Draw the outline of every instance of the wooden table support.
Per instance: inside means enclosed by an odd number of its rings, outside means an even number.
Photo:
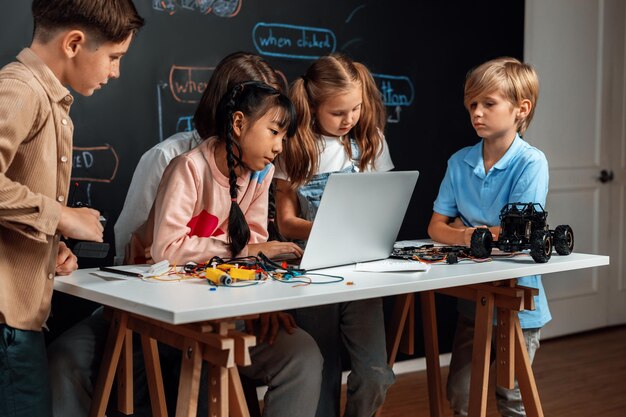
[[[427,374],[430,413],[431,417],[444,417],[443,395],[439,358],[439,351],[437,333],[437,328],[435,298],[434,291],[420,293],[420,298],[422,314]]]
[[[476,302],[475,329],[474,333],[469,404],[468,413],[470,417],[486,417],[486,411],[489,371],[491,359],[492,334],[494,327],[494,309],[497,310],[496,336],[495,340],[496,350],[496,384],[511,389],[517,377],[527,417],[544,417],[525,342],[517,313],[525,309],[534,310],[533,296],[537,294],[538,290],[516,285],[517,279],[511,279],[489,284],[480,284],[436,290],[440,293]],[[430,411],[430,417],[442,417],[444,406],[440,368],[434,290],[420,293],[424,331],[424,336]],[[408,313],[412,315],[414,298],[411,294],[398,296],[387,336],[389,364],[393,365],[402,340],[407,338],[406,332],[413,333],[413,326],[406,327]],[[380,415],[382,406],[375,415]]]
[[[227,320],[175,326],[119,310],[107,309],[105,315],[111,322],[90,411],[89,417],[101,417],[105,414],[114,378],[117,372],[118,384],[118,409],[126,415],[133,414],[132,332],[140,333],[144,357],[153,417],[167,417],[167,413],[157,343],[161,342],[179,349],[183,352],[176,413],[176,417],[196,417],[201,370],[203,361],[209,362],[209,417],[249,417],[237,366],[246,366],[251,364],[249,349],[255,345],[256,341],[255,337],[234,330],[235,318]]]

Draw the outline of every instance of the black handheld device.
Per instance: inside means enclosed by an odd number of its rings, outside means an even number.
[[[107,257],[110,247],[109,243],[105,242],[97,242],[68,239],[66,242],[68,246],[77,257],[90,258],[97,258],[99,259]],[[78,200],[77,196],[79,185],[76,181],[73,185],[71,192],[71,196],[69,200],[70,206],[75,208],[84,207],[91,207],[90,205],[79,200]],[[106,227],[107,219],[105,215],[100,215],[100,221],[103,227]]]

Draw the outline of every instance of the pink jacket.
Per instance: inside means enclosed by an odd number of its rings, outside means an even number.
[[[136,256],[138,252],[131,249],[131,256],[130,263],[157,262],[167,259],[172,264],[181,265],[189,261],[205,262],[215,255],[225,258],[233,256],[227,244],[228,220],[231,202],[228,180],[217,168],[214,151],[216,139],[211,137],[194,149],[173,159],[165,170],[158,189],[156,199],[146,224],[135,233],[142,243],[145,259]],[[263,171],[249,172],[236,180],[239,187],[237,201],[247,220],[251,233],[249,243],[258,243],[267,241],[268,191],[275,167],[269,163]],[[247,255],[247,246],[241,253],[236,255],[243,256]],[[137,243],[134,238],[133,246]]]

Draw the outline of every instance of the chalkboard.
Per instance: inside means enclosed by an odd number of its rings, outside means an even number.
[[[191,116],[214,67],[225,55],[238,50],[255,52],[266,58],[289,82],[301,74],[316,57],[335,51],[342,52],[367,65],[375,77],[388,110],[388,124],[385,132],[396,170],[420,170],[421,175],[399,239],[425,238],[434,199],[446,168],[446,161],[454,151],[478,140],[470,124],[462,99],[464,76],[470,68],[488,59],[504,55],[523,58],[524,1],[479,0],[468,2],[341,0],[134,0],[146,24],[122,61],[121,78],[113,81],[92,97],[84,98],[77,95],[71,113],[75,125],[73,177],[82,200],[107,213],[109,220],[104,239],[113,243],[112,226],[119,214],[135,167],[143,152],[175,132],[192,128]],[[30,44],[32,29],[29,1],[2,0],[0,20],[0,66],[10,62],[21,49]],[[113,261],[111,253],[104,263]]]

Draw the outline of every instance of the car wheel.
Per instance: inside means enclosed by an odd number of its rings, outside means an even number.
[[[548,230],[537,230],[532,233],[531,240],[531,245],[530,254],[533,259],[536,263],[546,263],[550,259],[552,251],[552,241],[550,233]]]
[[[471,250],[474,257],[482,259],[490,256],[492,249],[493,240],[492,235],[490,230],[486,228],[478,228],[474,230],[471,239]]]
[[[560,255],[569,255],[573,251],[574,245],[574,237],[572,228],[568,225],[558,225],[554,231],[554,238],[553,236],[555,251]]]

